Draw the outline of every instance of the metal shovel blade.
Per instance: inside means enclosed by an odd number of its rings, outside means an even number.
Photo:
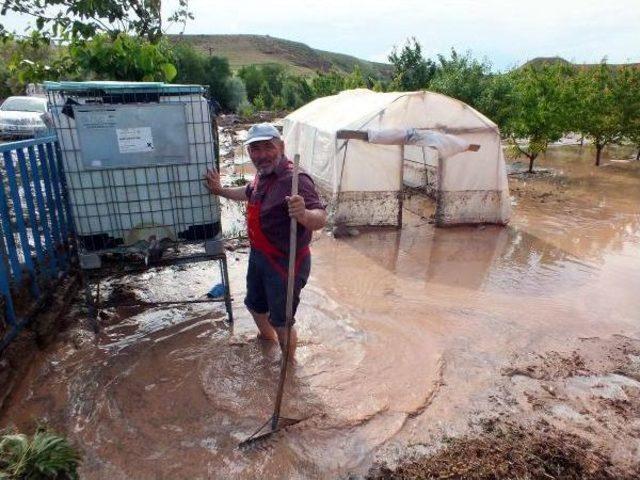
[[[280,417],[277,422],[277,426],[274,430],[272,427],[273,419],[271,418],[266,422],[255,432],[249,437],[237,445],[241,449],[245,449],[260,444],[278,432],[298,423],[304,419],[293,419],[284,417]]]

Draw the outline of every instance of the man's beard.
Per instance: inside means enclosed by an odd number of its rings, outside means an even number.
[[[258,175],[262,177],[263,176],[267,176],[274,172],[275,168],[273,165],[269,165],[262,167],[258,168]]]
[[[259,177],[267,176],[271,174],[275,171],[277,165],[279,164],[283,157],[281,155],[274,164],[271,164],[265,165],[261,167],[256,167],[258,172]]]

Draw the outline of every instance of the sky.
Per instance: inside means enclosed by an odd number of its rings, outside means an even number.
[[[434,58],[438,53],[447,54],[452,47],[461,52],[470,52],[474,57],[488,60],[496,71],[503,71],[538,56],[559,56],[578,63],[595,63],[606,57],[610,63],[640,62],[640,0],[482,0],[395,0],[322,0],[318,1],[300,0],[293,1],[271,0],[189,0],[195,19],[188,22],[184,34],[260,34],[302,42],[314,48],[353,55],[368,60],[385,62],[394,46],[401,47],[409,37],[415,37],[420,42],[425,56]],[[12,16],[0,19],[7,26],[19,29],[26,24],[26,19]],[[167,14],[175,8],[178,0],[163,0],[163,12]],[[179,33],[179,26],[171,26],[168,33]]]

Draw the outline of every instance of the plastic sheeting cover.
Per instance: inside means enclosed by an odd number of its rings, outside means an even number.
[[[396,145],[411,145],[427,147],[436,149],[442,158],[445,159],[468,150],[470,143],[462,138],[454,135],[442,133],[430,130],[404,129],[388,129],[386,130],[368,129],[368,141],[375,144]]]
[[[423,142],[432,148],[439,146],[438,170],[440,191],[448,194],[438,196],[450,205],[441,205],[446,223],[475,222],[507,223],[510,213],[510,203],[505,164],[500,145],[499,128],[482,114],[460,101],[432,92],[374,92],[364,89],[357,89],[318,99],[291,113],[283,120],[286,155],[300,154],[302,167],[322,186],[323,190],[334,195],[348,192],[371,193],[371,199],[383,192],[398,192],[402,189],[403,149],[401,145],[387,145],[357,140],[337,140],[337,130],[397,130],[403,132],[414,129],[417,141]],[[451,153],[469,144],[479,144],[481,149],[477,152],[463,151]],[[448,148],[454,144],[444,134],[452,134],[461,142],[458,148]],[[429,132],[438,133],[438,138],[432,137]],[[487,193],[492,200],[486,201]]]

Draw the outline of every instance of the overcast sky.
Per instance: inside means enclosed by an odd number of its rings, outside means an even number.
[[[561,56],[571,61],[593,63],[606,56],[611,63],[640,62],[640,0],[481,0],[395,0],[321,0],[317,1],[243,0],[189,0],[196,19],[188,22],[185,33],[215,34],[245,33],[267,35],[303,42],[314,48],[349,54],[370,60],[385,61],[394,45],[402,46],[408,37],[415,36],[422,45],[425,57],[448,52],[452,46],[461,51],[471,51],[473,56],[488,59],[497,70],[503,70],[538,56]],[[0,18],[7,25],[17,28],[26,21],[13,18]],[[178,0],[163,0],[163,10],[170,11]]]

